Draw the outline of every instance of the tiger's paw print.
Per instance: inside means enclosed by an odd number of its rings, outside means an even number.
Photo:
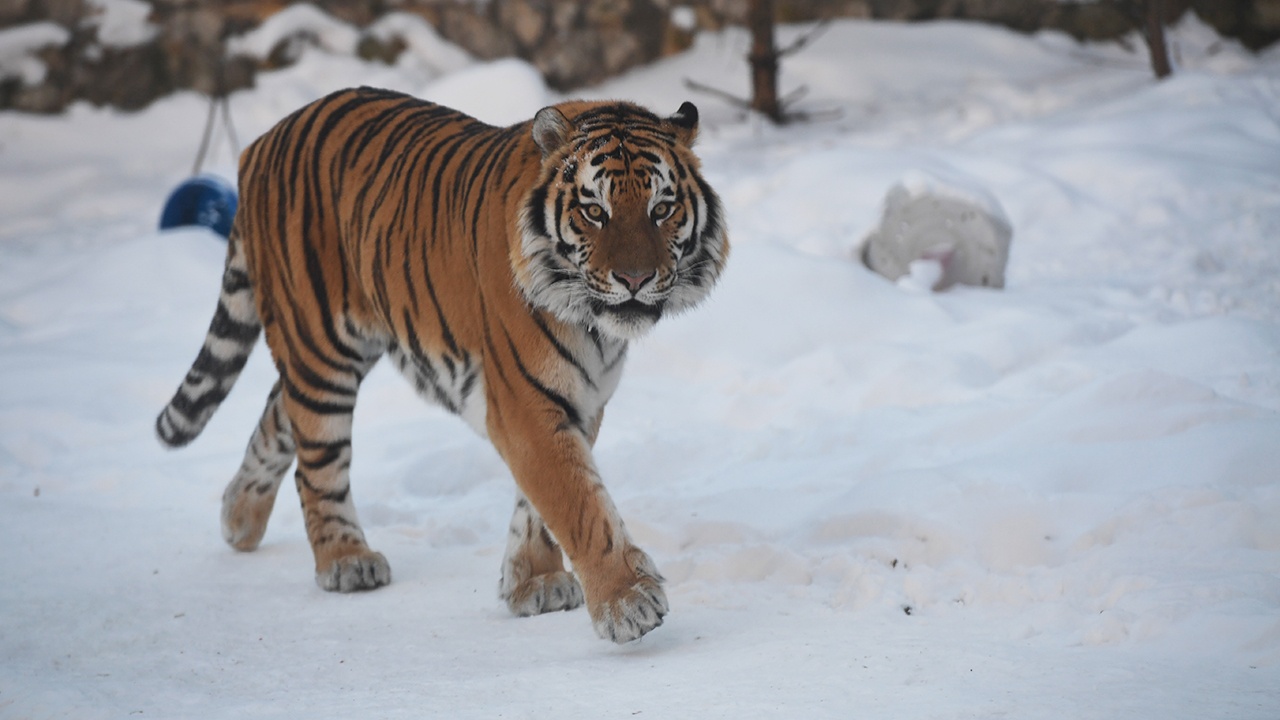
[[[593,626],[599,636],[619,644],[635,640],[662,624],[664,616],[669,612],[669,604],[661,584],[662,578],[648,555],[637,548],[628,550],[627,563],[638,577],[638,581],[612,599],[601,602],[598,606],[591,608]]]
[[[574,609],[582,605],[584,598],[582,589],[576,578],[568,571],[557,571],[531,577],[519,583],[508,591],[504,587],[501,596],[512,613],[517,616],[524,617],[555,611],[566,611]]]
[[[391,583],[391,574],[389,564],[382,553],[366,550],[334,559],[324,569],[317,569],[316,578],[317,584],[326,591],[348,592],[373,589]]]

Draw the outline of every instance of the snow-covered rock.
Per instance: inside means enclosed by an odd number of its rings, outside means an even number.
[[[862,245],[862,260],[869,268],[891,280],[907,277],[912,285],[934,290],[942,290],[956,284],[1000,288],[1004,286],[1012,229],[999,206],[993,199],[983,202],[955,187],[930,183],[899,183],[886,195],[881,222],[868,235]]]

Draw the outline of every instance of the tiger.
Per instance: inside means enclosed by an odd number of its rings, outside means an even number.
[[[567,101],[543,108],[530,120],[507,127],[491,126],[458,111],[398,92],[364,87],[334,92],[289,115],[242,151],[238,169],[239,206],[229,237],[218,302],[200,353],[154,426],[163,445],[181,448],[197,436],[228,394],[262,334],[278,374],[239,468],[221,497],[223,538],[238,551],[254,551],[262,540],[283,476],[292,467],[320,588],[341,592],[373,589],[391,582],[389,562],[367,544],[350,491],[352,418],[360,382],[384,354],[423,397],[460,416],[495,447],[515,479],[516,497],[500,574],[498,596],[517,617],[586,606],[596,634],[621,645],[659,627],[670,609],[662,577],[651,557],[631,540],[591,455],[606,405],[618,385],[630,342],[644,336],[660,319],[688,310],[704,300],[721,275],[730,251],[722,206],[692,149],[700,127],[698,109],[688,101],[667,118],[625,101]]]

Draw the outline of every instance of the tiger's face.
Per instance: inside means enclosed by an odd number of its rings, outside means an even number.
[[[660,317],[690,308],[704,298],[721,273],[728,251],[719,199],[700,176],[698,162],[690,148],[697,131],[697,109],[686,102],[674,116],[662,119],[632,104],[569,104],[542,109],[532,123],[533,138],[544,156],[541,177],[525,198],[520,217],[521,244],[511,257],[518,282],[529,301],[556,314],[562,320],[595,328],[620,339],[634,339],[645,333]]]

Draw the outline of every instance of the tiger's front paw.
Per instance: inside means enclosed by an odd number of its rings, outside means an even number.
[[[508,589],[505,580],[500,590],[500,595],[512,613],[521,617],[562,610],[571,610],[580,606],[583,602],[583,593],[580,585],[575,577],[567,571],[557,571],[530,577]]]
[[[667,599],[659,582],[652,578],[644,578],[615,599],[601,603],[592,614],[593,626],[600,637],[621,644],[635,640],[662,624],[664,615],[669,611]]]
[[[614,597],[603,601],[591,608],[593,626],[599,636],[619,644],[635,640],[662,624],[664,616],[669,612],[668,601],[661,585],[662,579],[648,555],[637,548],[631,548],[628,552],[628,564],[638,577],[637,581]]]
[[[330,561],[323,567],[317,567],[316,582],[321,588],[327,591],[348,592],[373,589],[390,583],[391,579],[390,567],[384,556],[380,553],[369,550],[365,550],[348,555],[341,556]]]

